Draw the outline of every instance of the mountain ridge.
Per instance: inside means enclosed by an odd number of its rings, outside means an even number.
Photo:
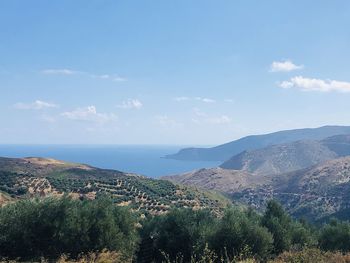
[[[247,150],[253,150],[276,144],[286,143],[294,141],[311,139],[314,140],[321,140],[335,135],[350,134],[350,126],[336,126],[329,125],[316,128],[294,129],[281,131],[259,135],[251,135],[223,144],[209,148],[186,148],[182,149],[177,153],[165,156],[165,158],[171,159],[182,160],[209,161],[225,161],[235,155]]]
[[[243,170],[251,173],[264,174],[280,174],[302,169],[315,165],[322,162],[344,156],[350,155],[350,135],[336,135],[319,141],[313,140],[305,140],[288,143],[269,146],[255,150],[245,151],[232,157],[220,165],[221,168],[239,170]]]
[[[201,169],[194,172],[171,177],[162,177],[165,179],[178,183],[213,190],[220,190],[229,195],[234,202],[240,204],[250,206],[262,211],[266,205],[267,201],[274,199],[278,200],[291,215],[298,218],[305,218],[311,221],[321,221],[325,218],[340,215],[344,217],[345,214],[350,217],[350,156],[346,156],[326,161],[307,168],[283,174],[275,175],[265,175],[251,174],[243,171],[231,170],[227,170],[220,168]],[[206,183],[209,179],[214,182],[220,182],[223,171],[233,177],[219,187],[214,184],[210,184]],[[202,177],[201,183],[196,182],[197,177]]]
[[[234,202],[254,207],[259,210],[264,208],[268,200],[276,199],[282,203],[289,213],[296,217],[304,217],[312,221],[321,221],[325,218],[329,218],[333,215],[343,217],[350,215],[350,135],[336,135],[320,140],[306,140],[269,146],[260,149],[242,152],[230,159],[231,166],[224,165],[216,168],[202,169],[174,176],[163,178],[180,184],[224,192],[230,196]]]

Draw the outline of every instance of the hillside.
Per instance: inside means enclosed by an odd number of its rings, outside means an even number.
[[[350,134],[350,126],[322,126],[324,127],[316,128],[300,129],[281,131],[273,133],[261,135],[255,135],[244,137],[238,140],[237,140],[211,148],[186,148],[179,151],[178,153],[166,156],[165,158],[181,160],[193,160],[216,161],[226,161],[234,155],[238,154],[244,151],[253,150],[272,145],[292,142],[302,140],[321,140],[335,135]]]
[[[0,208],[5,205],[12,202],[13,200],[13,199],[8,193],[2,192],[0,190]]]
[[[120,171],[101,169],[81,164],[68,163],[51,159],[39,158],[0,158],[0,191],[4,194],[1,196],[11,197],[11,199],[20,199],[37,196],[60,196],[66,193],[70,195],[74,198],[87,199],[95,199],[98,195],[105,194],[111,195],[116,204],[122,206],[130,206],[133,210],[138,211],[144,214],[160,214],[166,212],[172,207],[191,207],[195,209],[206,207],[218,212],[222,207],[226,206],[229,201],[220,195],[198,190],[183,186],[178,186],[168,181],[152,179],[137,175],[120,172]]]
[[[190,186],[195,186],[203,189],[212,190],[228,193],[232,193],[261,184],[265,182],[266,178],[252,174],[242,171],[234,170],[230,170],[219,168],[210,168],[206,169],[202,169],[179,175],[171,176],[166,176],[162,178],[173,182],[179,184]]]
[[[286,208],[288,212],[297,217],[304,217],[313,220],[319,220],[325,217],[335,216],[349,210],[350,202],[350,157],[342,157],[319,164],[312,167],[276,176],[272,182],[258,187],[238,191],[232,195],[233,199],[253,206],[259,209],[263,207],[267,200],[274,198],[280,201]]]
[[[300,141],[284,144],[269,146],[258,150],[246,151],[234,156],[230,159],[222,164],[220,167],[227,169],[242,170],[252,173],[267,175],[285,173],[309,167],[325,161],[344,156],[350,155],[350,135],[342,135],[340,136],[333,136],[320,141],[313,141],[309,140],[305,141]]]
[[[228,170],[220,168],[204,169],[181,175],[163,178],[170,181],[203,188],[204,189],[216,190],[224,192],[230,195],[233,201],[254,207],[262,211],[269,199],[276,199],[280,201],[290,214],[296,217],[305,217],[312,221],[319,220],[333,216],[347,219],[350,214],[350,156],[347,156],[323,162],[314,166],[283,174],[273,175],[252,174],[244,171]]]

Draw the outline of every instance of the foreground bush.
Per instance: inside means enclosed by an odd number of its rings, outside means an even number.
[[[50,258],[56,258],[63,254],[67,254],[72,257],[76,257],[81,253],[87,253],[93,251],[100,251],[104,249],[116,251],[126,258],[132,258],[136,243],[135,222],[132,215],[127,211],[114,205],[108,198],[102,198],[92,201],[87,201],[73,200],[67,197],[63,198],[52,198],[21,201],[7,206],[0,209],[0,257],[7,258],[36,259],[41,257]]]
[[[292,219],[284,210],[281,205],[277,202],[272,200],[267,203],[267,207],[265,212],[262,218],[262,225],[266,227],[273,237],[273,251],[276,256],[284,251],[289,251],[292,247],[300,249],[306,247],[311,246],[316,244],[316,240],[313,236],[313,234],[310,229],[299,222]]]
[[[260,259],[264,259],[268,258],[273,248],[273,238],[266,228],[260,225],[259,218],[254,215],[249,215],[248,213],[233,209],[228,209],[218,224],[210,239],[211,246],[219,257],[234,258],[238,256],[247,257],[253,255]]]
[[[266,262],[275,258],[274,263],[294,263],[329,262],[350,263],[350,247],[350,223],[333,220],[317,229],[304,222],[294,220],[274,201],[269,202],[265,214],[259,215],[251,209],[226,208],[222,217],[214,217],[209,210],[175,209],[166,214],[137,221],[135,217],[137,213],[131,213],[125,209],[114,205],[110,199],[102,196],[92,201],[73,200],[67,197],[27,200],[8,205],[0,209],[0,258],[17,259],[24,261],[38,261],[43,257],[52,262],[59,260],[60,263],[69,262],[111,262],[120,263],[129,262],[145,263],[152,262],[156,263],[169,262],[183,263],[187,262],[209,263]]]
[[[260,259],[264,259],[268,258],[273,247],[273,240],[272,236],[265,227],[261,226],[257,215],[251,217],[247,212],[236,209],[227,209],[222,219],[214,218],[208,210],[193,211],[190,209],[175,210],[166,215],[156,217],[145,223],[141,233],[141,243],[137,258],[139,263],[148,262],[205,262],[203,258],[211,257],[213,263],[223,259],[227,262],[236,258],[247,258],[253,255]]]
[[[98,253],[91,252],[86,255],[82,255],[80,256],[76,259],[69,259],[69,257],[65,255],[63,255],[58,259],[57,263],[127,263],[132,261],[130,260],[125,259],[122,255],[118,253],[113,251],[104,250]]]
[[[350,226],[349,222],[342,222],[335,220],[330,220],[332,221],[328,224],[324,225],[320,231],[319,242],[320,246],[323,250],[336,251],[344,251],[342,252],[350,251]]]
[[[280,255],[274,260],[269,262],[270,263],[350,263],[350,254],[343,254],[339,252],[325,252],[315,248],[309,248],[311,249],[307,249],[297,252],[285,252]]]
[[[140,246],[140,250],[138,254],[138,262],[163,262],[167,257],[167,261],[173,261],[180,258],[185,262],[190,262],[191,257],[202,253],[216,224],[216,220],[208,210],[204,210],[194,211],[190,209],[180,209],[178,210],[174,210],[167,214],[167,215],[155,217],[145,223],[141,233],[142,240]]]

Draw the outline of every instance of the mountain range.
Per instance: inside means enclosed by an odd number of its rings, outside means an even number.
[[[96,168],[89,165],[65,162],[57,160],[36,157],[20,158],[0,158],[0,206],[25,198],[39,196],[61,196],[65,194],[82,199],[93,199],[102,194],[110,195],[116,205],[129,206],[133,211],[143,214],[163,214],[175,207],[190,207],[194,209],[208,208],[217,213],[232,202],[238,205],[248,205],[263,210],[268,200],[273,199],[279,200],[289,213],[296,217],[304,217],[313,221],[321,221],[334,216],[344,219],[350,218],[350,131],[346,134],[349,127],[333,126],[327,126],[319,128],[276,132],[272,134],[248,137],[225,145],[238,145],[236,149],[231,148],[231,152],[238,152],[226,158],[219,167],[198,170],[171,176],[167,176],[159,180],[120,171]],[[257,144],[253,145],[254,140]]]
[[[251,206],[262,210],[269,199],[278,199],[294,217],[304,217],[314,221],[321,220],[327,217],[336,216],[350,216],[350,135],[341,134],[318,140],[299,140],[292,142],[272,145],[253,150],[246,150],[232,157],[217,168],[202,169],[178,175],[163,177],[175,183],[211,190],[215,190],[226,193],[234,202]]]
[[[350,155],[350,135],[337,135],[319,141],[313,140],[306,140],[274,145],[255,150],[245,151],[232,157],[223,163],[220,167],[226,169],[243,170],[248,172],[266,175],[271,174],[280,174],[309,167],[319,163],[339,157]]]
[[[182,149],[176,154],[167,155],[166,158],[179,160],[196,161],[200,160],[205,161],[225,161],[233,156],[245,151],[259,149],[267,146],[291,142],[301,140],[321,140],[335,135],[350,134],[350,126],[322,126],[324,127],[314,128],[298,129],[282,131],[261,135],[252,135],[227,143],[210,148],[188,148]]]

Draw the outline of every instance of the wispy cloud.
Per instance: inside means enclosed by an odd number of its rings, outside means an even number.
[[[297,65],[293,63],[293,62],[289,60],[284,60],[286,61],[275,61],[271,64],[270,68],[270,72],[288,72],[303,69],[304,67],[304,65]]]
[[[167,115],[158,115],[154,117],[157,123],[162,126],[162,127],[172,129],[170,128],[182,127],[183,125],[182,123],[177,121],[174,119],[173,119]]]
[[[183,101],[187,101],[191,99],[190,98],[185,96],[180,96],[182,97],[175,97],[174,100],[179,102]]]
[[[197,108],[194,108],[193,111],[194,115],[195,115],[193,119],[192,117],[192,121],[197,124],[228,124],[232,122],[232,120],[229,116],[225,115],[213,116],[206,113]]]
[[[45,69],[41,71],[41,73],[51,75],[74,75],[81,74],[84,72],[78,71],[77,71],[69,69]]]
[[[201,110],[197,108],[193,108],[193,112],[195,116],[200,117],[205,117],[208,115],[202,111]]]
[[[127,78],[119,76],[120,75],[115,75],[117,76],[113,76],[112,79],[114,81],[118,82],[122,82],[127,81]]]
[[[232,122],[232,119],[226,115],[221,115],[221,116],[210,118],[207,120],[211,123],[216,124],[228,124]]]
[[[31,103],[22,103],[20,102],[13,105],[14,107],[14,108],[22,110],[41,110],[49,108],[55,108],[59,107],[59,105],[52,103],[39,100],[37,100]]]
[[[119,105],[117,105],[118,108],[127,109],[141,109],[143,106],[142,102],[137,99],[129,99],[125,101],[124,101]]]
[[[118,75],[114,74],[110,75],[111,74],[105,74],[97,75],[91,74],[90,76],[94,78],[105,80],[109,80],[117,82],[122,82],[127,81],[127,79]]]
[[[96,107],[92,105],[87,107],[82,108],[78,108],[72,111],[65,112],[61,113],[61,116],[71,120],[82,121],[88,121],[92,122],[103,123],[111,121],[116,120],[117,116],[114,114],[98,113]]]
[[[195,100],[200,101],[206,103],[215,103],[216,101],[216,100],[208,98],[196,97]]]
[[[345,93],[350,92],[350,82],[348,82],[332,80],[327,79],[327,80],[318,79],[310,78],[306,78],[301,76],[297,76],[292,78],[288,81],[284,81],[280,83],[279,84],[280,87],[286,89],[291,88],[295,88],[299,89],[303,91],[308,91],[329,92],[340,92]]]
[[[183,97],[175,97],[174,100],[178,102],[188,101],[192,100],[199,101],[205,103],[215,103],[216,101],[216,100],[209,98],[195,97],[193,98],[185,96],[181,96]]]
[[[86,76],[92,78],[105,80],[109,80],[118,82],[122,82],[127,81],[127,79],[117,74],[93,74],[88,72],[69,69],[62,68],[64,69],[44,69],[40,71],[42,74],[51,75],[81,75]]]

